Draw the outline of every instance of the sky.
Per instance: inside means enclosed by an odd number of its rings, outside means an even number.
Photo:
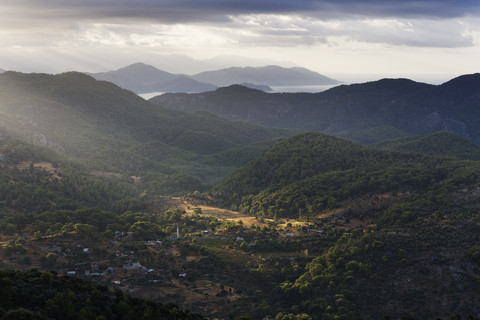
[[[339,78],[406,77],[428,82],[440,82],[462,74],[480,72],[480,1],[472,0],[255,0],[0,0],[0,68],[19,71],[57,73],[72,70],[92,72],[114,70],[135,62],[144,62],[171,72],[192,74],[202,69],[196,62],[202,60],[204,68],[215,65],[212,59],[219,56],[233,65],[277,64],[287,66],[302,66],[328,76]],[[180,54],[192,58],[190,65]]]

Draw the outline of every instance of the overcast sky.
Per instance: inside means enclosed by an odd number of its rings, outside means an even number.
[[[200,60],[222,55],[233,55],[281,63],[288,61],[296,65],[303,66],[329,76],[345,74],[380,74],[392,77],[416,75],[420,78],[430,74],[442,78],[480,71],[480,1],[475,0],[284,0],[23,0],[0,0],[0,68],[31,72],[44,72],[55,73],[70,70],[96,72],[116,69],[140,61],[159,67],[163,66],[164,55],[181,54]],[[185,64],[175,66],[170,63],[168,71],[187,72]]]

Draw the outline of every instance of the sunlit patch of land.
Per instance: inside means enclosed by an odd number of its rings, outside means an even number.
[[[61,177],[57,173],[61,172],[61,168],[57,167],[54,167],[53,163],[47,162],[38,162],[28,161],[24,161],[19,163],[14,167],[20,170],[27,170],[31,168],[31,167],[40,169],[52,174],[52,178],[56,179],[61,180]]]
[[[212,216],[216,218],[220,221],[229,221],[237,223],[241,223],[248,227],[255,225],[262,226],[274,221],[273,219],[259,219],[255,217],[247,215],[243,213],[226,209],[216,207],[204,204],[200,201],[179,197],[162,197],[162,201],[166,209],[180,209],[184,210],[186,215],[190,215],[194,214],[196,208],[202,209],[200,215],[205,216]]]

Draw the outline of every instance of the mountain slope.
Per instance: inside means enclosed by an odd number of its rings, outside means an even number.
[[[344,131],[336,133],[335,132],[335,136],[360,143],[364,145],[369,145],[377,143],[383,141],[392,139],[403,138],[410,135],[394,127],[390,126],[377,126],[379,127],[374,127],[351,131]]]
[[[280,218],[299,219],[309,223],[304,228],[307,238],[316,236],[324,241],[337,237],[335,243],[308,263],[301,275],[282,281],[275,289],[271,303],[277,303],[287,310],[314,315],[314,319],[394,318],[409,317],[427,319],[448,317],[453,314],[479,316],[478,279],[480,272],[477,256],[480,230],[479,215],[480,162],[459,160],[372,149],[320,133],[304,133],[280,141],[259,158],[224,180],[217,190],[216,200],[248,214],[263,218],[272,218],[272,225]],[[292,234],[284,234],[300,242],[305,239]]]
[[[95,79],[112,82],[123,88],[130,90],[137,93],[164,92],[201,92],[214,90],[216,86],[206,83],[199,82],[184,75],[178,75],[159,70],[152,66],[141,63],[136,63],[114,71],[91,74]]]
[[[365,196],[372,193],[403,192],[413,193],[424,192],[426,188],[432,188],[452,175],[463,166],[469,167],[466,163],[446,158],[435,158],[412,153],[403,153],[365,148],[358,144],[320,133],[304,133],[281,141],[265,152],[263,156],[253,161],[246,166],[224,180],[218,189],[226,199],[225,203],[246,213],[269,217],[277,216],[296,217],[316,216],[324,212],[345,204],[345,201]],[[472,170],[478,170],[478,163],[471,165]],[[475,177],[480,173],[475,171]]]
[[[480,160],[480,147],[471,141],[454,133],[443,131],[442,131],[425,136],[413,136],[386,141],[372,145],[372,147],[399,151],[408,152],[415,152],[432,155],[447,156],[455,157],[459,159],[470,160]]]
[[[199,81],[211,83],[220,86],[226,86],[234,84],[246,83],[253,83],[258,85],[281,86],[320,85],[326,85],[337,84],[340,82],[304,68],[295,67],[291,68],[287,68],[271,65],[263,67],[234,67],[213,71],[207,71],[191,76],[191,78]]]
[[[126,170],[133,174],[148,170],[156,170],[173,173],[179,170],[188,170],[204,156],[279,136],[286,136],[293,133],[279,129],[269,129],[247,124],[225,120],[206,113],[188,114],[161,108],[151,104],[130,91],[124,90],[109,82],[98,81],[89,76],[74,72],[57,75],[29,74],[6,72],[0,76],[0,127],[22,138],[43,144],[70,155],[88,160],[94,160],[98,166],[116,171]],[[224,170],[233,170],[236,165],[220,169],[217,173],[212,167],[207,177],[201,178],[208,180],[221,175]]]
[[[47,210],[76,209],[84,207],[94,207],[108,209],[117,201],[126,198],[135,196],[140,192],[136,185],[118,175],[111,175],[93,174],[88,165],[77,160],[56,152],[46,147],[38,146],[16,139],[6,137],[0,139],[0,209],[5,212],[39,213]]]
[[[456,133],[480,143],[480,129],[477,124],[480,120],[479,108],[480,104],[480,74],[472,74],[459,77],[441,85],[436,86],[420,83],[405,79],[383,79],[378,81],[351,85],[342,85],[323,92],[314,94],[302,93],[280,94],[268,94],[235,86],[201,94],[169,94],[153,98],[152,102],[171,109],[186,111],[205,110],[230,119],[236,119],[269,126],[295,128],[311,131],[319,131],[328,133],[353,132],[374,127],[389,126],[408,134],[426,134],[444,130]]]
[[[266,94],[257,90],[249,89],[234,85],[224,88],[220,88],[213,92],[208,92],[197,94],[166,94],[152,98],[151,102],[167,108],[185,111],[205,110],[230,119],[235,119],[269,126],[286,127],[294,127],[306,130],[322,131],[330,133],[382,125],[388,125],[383,123],[377,124],[379,119],[383,122],[395,120],[394,115],[390,115],[387,109],[378,113],[376,109],[389,107],[392,99],[397,100],[404,96],[431,86],[403,79],[384,79],[375,82],[352,85],[342,85],[317,94],[307,93],[282,93]]]

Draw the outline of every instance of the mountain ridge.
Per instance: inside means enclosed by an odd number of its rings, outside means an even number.
[[[216,86],[194,80],[185,75],[175,74],[160,70],[152,66],[142,63],[135,63],[114,71],[89,74],[98,80],[103,80],[112,82],[123,88],[130,90],[136,93],[163,92],[198,92],[214,90]]]
[[[304,68],[297,67],[287,68],[273,65],[261,67],[235,67],[203,72],[194,75],[176,74],[160,70],[150,65],[142,63],[135,63],[113,71],[94,73],[87,73],[98,80],[103,80],[112,82],[123,88],[139,93],[164,92],[184,92],[191,93],[212,91],[219,87],[228,85],[245,83],[251,86],[267,91],[269,86],[282,85],[292,86],[299,85],[313,85],[338,84],[339,82]]]
[[[214,84],[218,86],[225,86],[247,82],[251,82],[255,84],[274,86],[290,86],[313,85],[327,85],[340,84],[337,80],[332,79],[304,68],[297,67],[285,68],[273,65],[269,65],[264,67],[233,67],[212,71],[208,71],[193,75],[192,78],[197,80]]]
[[[250,91],[231,86],[228,92],[221,90],[198,94],[167,94],[149,99],[154,103],[172,109],[184,111],[205,110],[229,119],[241,120],[261,125],[276,127],[293,128],[310,131],[318,131],[333,134],[344,132],[352,132],[372,127],[389,126],[409,134],[426,134],[444,130],[455,132],[480,144],[480,130],[476,124],[480,121],[480,115],[477,111],[480,104],[480,74],[471,74],[455,78],[441,85],[432,85],[405,79],[385,79],[364,83],[338,86],[319,93],[279,93],[265,94],[252,90]]]

